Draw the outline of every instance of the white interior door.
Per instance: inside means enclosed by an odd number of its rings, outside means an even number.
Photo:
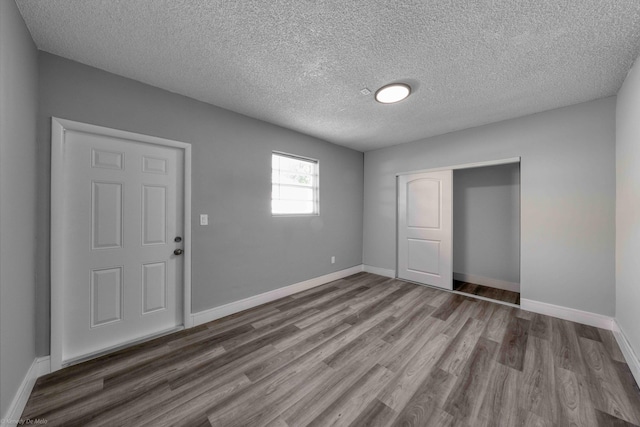
[[[52,334],[52,365],[55,345],[61,345],[60,363],[64,365],[119,346],[174,329],[183,323],[183,261],[185,221],[184,149],[86,131],[65,129],[56,155],[57,169],[60,174],[57,192],[57,222],[61,229],[55,232],[59,241],[52,240],[52,251],[60,251],[52,262],[62,278],[56,291],[57,316],[61,316],[59,330]]]
[[[398,176],[398,277],[404,279],[452,290],[452,170],[441,171]]]

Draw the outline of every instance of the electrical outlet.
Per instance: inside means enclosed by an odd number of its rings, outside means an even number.
[[[335,264],[335,256],[332,256],[331,259],[331,264]]]
[[[208,214],[201,214],[200,217],[200,225],[208,225]]]

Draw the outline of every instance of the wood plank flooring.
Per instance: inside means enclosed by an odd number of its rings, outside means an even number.
[[[454,280],[454,290],[461,292],[484,297],[513,304],[520,305],[520,294],[516,292],[499,289],[476,284]]]
[[[55,372],[39,379],[24,410],[23,419],[46,420],[48,426],[313,426],[625,426],[640,425],[640,392],[610,332],[493,303],[366,273],[360,273],[259,307]]]

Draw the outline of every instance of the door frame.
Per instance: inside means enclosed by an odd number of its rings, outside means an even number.
[[[522,161],[520,156],[495,160],[468,163],[424,169],[396,173],[395,176],[396,195],[395,199],[396,203],[396,227],[395,225],[396,236],[395,240],[396,244],[396,255],[395,278],[399,278],[399,216],[398,207],[399,185],[399,178],[400,176],[449,170],[467,169],[517,163],[522,167]],[[520,270],[522,265],[522,240],[520,235]],[[521,173],[520,176],[520,205],[521,205],[522,184]],[[522,226],[522,209],[520,206],[520,234]],[[522,280],[520,280],[520,292],[522,295]],[[429,286],[431,285],[419,284],[423,286]],[[443,290],[447,289],[437,288]],[[453,261],[452,268],[453,270]]]
[[[76,131],[129,140],[155,145],[182,149],[184,153],[183,177],[184,187],[184,237],[183,294],[183,324],[182,328],[192,328],[191,297],[191,278],[192,274],[191,257],[192,236],[191,223],[192,178],[192,161],[191,144],[173,140],[99,126],[60,118],[52,117],[51,122],[51,243],[62,241],[64,234],[63,228],[65,215],[66,202],[63,198],[64,190],[63,180],[64,174],[64,164],[65,134],[67,130]],[[63,294],[64,273],[63,264],[65,255],[62,250],[50,250],[51,300],[51,325],[50,354],[51,372],[62,368],[64,303]],[[141,337],[141,341],[151,337]]]

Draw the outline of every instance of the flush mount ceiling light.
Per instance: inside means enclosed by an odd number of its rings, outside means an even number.
[[[409,96],[411,92],[411,88],[409,85],[401,83],[394,83],[382,87],[376,92],[375,97],[376,101],[384,104],[388,104],[395,103],[401,101],[405,99]]]

